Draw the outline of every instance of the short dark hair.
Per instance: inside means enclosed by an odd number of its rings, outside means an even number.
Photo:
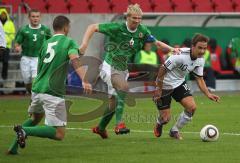
[[[207,42],[208,44],[209,38],[208,37],[202,34],[198,33],[196,33],[192,39],[192,45],[194,46],[199,42]]]
[[[41,12],[37,9],[31,9],[30,11],[29,9],[28,16],[30,17],[32,13],[39,13]]]
[[[60,15],[56,17],[53,22],[53,27],[54,31],[58,31],[63,29],[64,27],[69,25],[70,23],[70,21],[66,16]]]

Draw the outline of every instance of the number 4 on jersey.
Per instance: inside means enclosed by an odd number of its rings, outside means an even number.
[[[55,52],[53,48],[58,42],[56,41],[57,42],[49,43],[48,45],[46,53],[47,55],[49,53],[50,54],[48,58],[45,58],[43,62],[46,63],[48,63],[52,61],[55,55]]]

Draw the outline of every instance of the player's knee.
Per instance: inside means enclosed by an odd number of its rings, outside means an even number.
[[[117,90],[123,91],[127,92],[129,88],[128,83],[122,83],[118,86]]]
[[[113,95],[109,100],[109,109],[110,111],[114,111],[117,103],[116,99]]]

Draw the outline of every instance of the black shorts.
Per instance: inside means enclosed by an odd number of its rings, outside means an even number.
[[[191,92],[190,94],[190,89],[186,83],[187,82],[183,82],[181,85],[174,89],[170,90],[162,90],[162,94],[161,99],[158,103],[157,101],[157,108],[160,110],[162,110],[170,108],[171,104],[172,97],[174,98],[176,102],[180,102],[183,98],[190,96],[192,96]]]

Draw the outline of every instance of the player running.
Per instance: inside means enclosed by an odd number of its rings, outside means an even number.
[[[30,23],[20,28],[15,38],[15,48],[16,52],[21,52],[22,58],[21,56],[20,67],[25,86],[28,93],[31,93],[32,81],[36,76],[37,74],[38,57],[40,49],[44,42],[45,41],[51,37],[51,33],[50,29],[46,26],[42,24],[40,24],[41,13],[37,10],[33,9],[29,11],[28,15],[29,21]]]
[[[201,34],[196,34],[192,40],[192,48],[182,48],[179,55],[174,55],[170,56],[160,68],[158,74],[156,81],[156,90],[153,99],[155,102],[159,111],[159,117],[157,121],[156,125],[154,129],[154,133],[156,137],[161,137],[163,125],[167,124],[170,120],[170,111],[171,101],[172,97],[184,107],[184,111],[180,115],[177,121],[170,131],[169,136],[179,140],[183,139],[179,132],[179,130],[191,120],[193,116],[196,109],[196,104],[193,97],[190,93],[190,90],[185,81],[185,76],[191,72],[196,76],[196,80],[199,87],[202,92],[211,100],[218,102],[220,98],[216,95],[209,92],[204,81],[203,76],[204,59],[203,56],[207,48],[208,38]]]
[[[158,48],[164,48],[174,52],[173,48],[155,39],[151,34],[147,27],[141,24],[142,16],[142,10],[138,4],[133,5],[129,5],[127,9],[127,18],[126,22],[122,23],[115,23],[93,24],[88,27],[85,33],[82,43],[80,47],[80,52],[84,54],[87,47],[92,36],[95,32],[99,32],[104,34],[108,36],[109,40],[105,47],[106,47],[106,52],[105,56],[104,61],[100,69],[100,76],[104,82],[108,85],[109,102],[109,106],[106,110],[100,122],[96,127],[92,129],[93,133],[99,134],[103,138],[108,138],[106,127],[112,118],[115,112],[116,114],[116,121],[115,134],[125,134],[131,132],[126,126],[122,119],[123,114],[124,102],[125,97],[128,90],[128,85],[127,80],[129,75],[127,68],[127,63],[128,59],[139,52],[142,48],[146,40],[150,40],[155,43]]]

